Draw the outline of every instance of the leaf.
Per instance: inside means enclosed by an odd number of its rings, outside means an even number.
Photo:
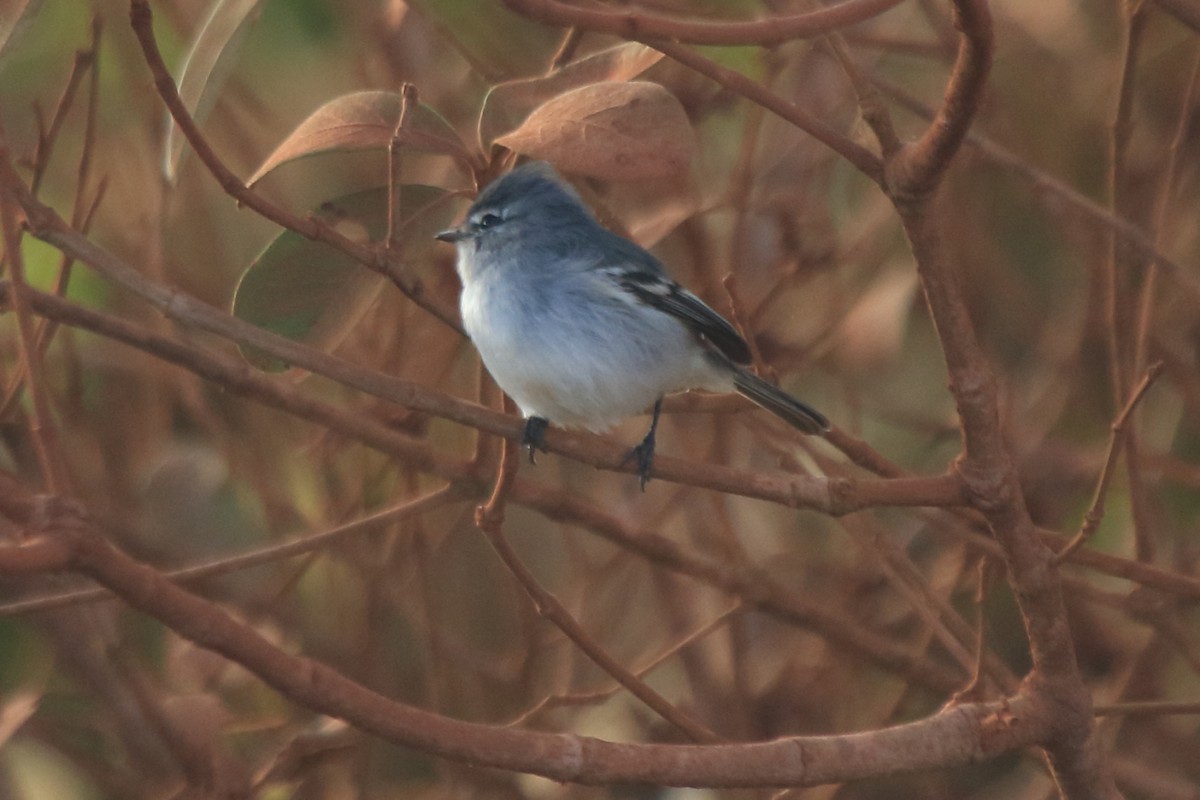
[[[500,2],[472,0],[406,0],[406,4],[432,23],[438,30],[488,82],[495,82],[516,76],[544,72],[559,44],[561,33],[553,28],[532,22],[506,9]]]
[[[873,281],[845,317],[838,336],[837,350],[844,362],[864,370],[876,369],[879,365],[892,360],[901,348],[918,286],[917,274],[905,264],[887,269]]]
[[[478,131],[479,140],[485,152],[498,136],[516,129],[532,110],[549,99],[572,89],[604,81],[628,81],[644,72],[663,58],[662,54],[642,44],[631,42],[602,51],[567,65],[548,76],[511,81],[499,84],[492,88],[485,97],[479,120]]]
[[[44,0],[16,0],[5,5],[7,6],[0,11],[0,65],[9,54],[13,45],[21,39],[29,29],[42,7]]]
[[[244,272],[234,296],[233,313],[239,318],[276,333],[326,350],[337,346],[379,294],[386,282],[382,277],[330,245],[308,239],[290,230],[278,235]],[[453,195],[440,188],[415,184],[401,186],[401,232],[405,262],[412,264],[432,254],[435,233],[448,225],[454,213]],[[323,204],[312,215],[358,242],[379,242],[386,236],[388,191],[385,186],[338,198]],[[252,348],[242,348],[243,355],[259,369],[276,372],[285,370],[290,365]]]
[[[38,706],[42,695],[40,691],[26,690],[10,694],[0,708],[0,749],[35,712]]]
[[[668,90],[656,83],[633,81],[596,83],[558,95],[537,108],[518,129],[497,139],[497,143],[528,156],[550,161],[563,171],[611,180],[641,180],[674,177],[687,171],[694,147],[693,131],[681,104]]]
[[[397,92],[367,91],[340,96],[324,104],[294,129],[254,173],[248,183],[252,186],[281,164],[301,158],[332,151],[347,151],[389,147],[401,113],[402,97]],[[403,144],[416,149],[450,156],[471,171],[474,159],[451,126],[434,110],[422,103],[411,109],[402,136]]]
[[[215,0],[208,17],[198,31],[183,62],[178,81],[178,92],[183,103],[197,123],[202,122],[212,110],[219,92],[231,74],[252,26],[257,19],[262,0]],[[185,140],[173,119],[168,114],[165,144],[164,173],[168,181],[174,181],[183,156]]]

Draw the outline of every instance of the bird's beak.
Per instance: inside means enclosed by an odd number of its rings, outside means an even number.
[[[455,243],[469,237],[471,233],[463,226],[459,226],[442,231],[435,235],[435,239],[446,242]]]

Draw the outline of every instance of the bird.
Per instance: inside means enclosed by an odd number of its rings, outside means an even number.
[[[663,264],[645,249],[603,227],[575,189],[546,162],[534,161],[515,168],[482,189],[460,224],[435,236],[456,246],[456,269],[461,281],[460,310],[464,328],[497,385],[512,398],[526,421],[521,441],[533,461],[535,450],[545,450],[544,434],[549,424],[601,433],[623,419],[653,409],[649,432],[625,459],[635,461],[643,492],[651,474],[659,418],[664,395],[691,389],[740,394],[806,434],[825,435],[831,428],[825,416],[750,371],[751,349],[732,324],[669,276]]]

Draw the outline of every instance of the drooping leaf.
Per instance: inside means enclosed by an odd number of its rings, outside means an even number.
[[[178,81],[178,89],[181,100],[198,123],[203,121],[212,110],[220,90],[232,72],[253,24],[257,19],[262,0],[216,0],[212,5],[209,15],[198,31],[183,62]],[[173,119],[168,114],[165,144],[164,173],[168,180],[174,181],[183,155],[185,140]]]
[[[902,347],[913,307],[913,300],[919,288],[917,275],[910,269],[894,267],[883,272],[864,292],[845,317],[838,339],[838,351],[846,363],[866,371],[876,368],[894,358]]]
[[[0,705],[0,747],[2,747],[33,714],[37,709],[42,695],[41,691],[25,690],[9,694]]]
[[[639,43],[632,42],[608,49],[571,63],[547,76],[504,82],[493,87],[486,96],[481,112],[478,128],[480,142],[485,151],[498,136],[516,129],[530,112],[546,101],[569,90],[604,81],[628,81],[638,76],[663,58],[661,53]]]
[[[365,310],[376,299],[386,282],[382,277],[330,245],[308,239],[290,230],[278,235],[246,270],[239,282],[233,302],[233,314],[260,327],[319,348],[330,349],[339,344]],[[401,237],[405,262],[412,265],[429,256],[434,246],[434,234],[448,225],[455,211],[451,193],[439,188],[421,185],[401,186]],[[314,211],[314,216],[357,242],[379,242],[386,236],[388,191],[385,186],[331,200]],[[243,355],[257,367],[269,371],[284,371],[289,365],[252,348],[243,348]]]
[[[402,96],[396,92],[367,91],[344,95],[327,102],[296,127],[254,173],[248,183],[253,185],[282,163],[326,152],[386,148],[390,145],[402,108]],[[429,106],[417,104],[409,113],[402,135],[402,143],[415,149],[450,156],[470,170],[474,159],[448,122]]]
[[[407,0],[407,5],[433,23],[484,79],[493,82],[545,72],[562,36],[560,31],[528,20],[507,10],[501,2],[480,2],[476,0]]]
[[[30,27],[42,7],[44,0],[10,0],[0,12],[0,65],[2,65],[13,45],[19,41]]]
[[[525,155],[550,161],[564,171],[612,180],[658,179],[678,176],[688,170],[694,147],[694,135],[687,117],[677,98],[659,84],[641,81],[596,83],[558,95],[537,108],[518,129],[497,139],[498,143]]]

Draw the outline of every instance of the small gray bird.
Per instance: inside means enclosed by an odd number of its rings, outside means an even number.
[[[636,460],[643,490],[649,477],[663,395],[688,389],[739,393],[807,434],[823,434],[830,426],[821,414],[748,371],[750,349],[731,324],[668,276],[662,264],[644,249],[602,227],[578,195],[546,162],[523,165],[490,184],[480,193],[461,225],[436,235],[439,240],[456,243],[463,325],[496,382],[515,402],[527,420],[521,445],[541,449],[547,423],[601,432],[622,419],[654,406],[650,430],[629,457]]]

